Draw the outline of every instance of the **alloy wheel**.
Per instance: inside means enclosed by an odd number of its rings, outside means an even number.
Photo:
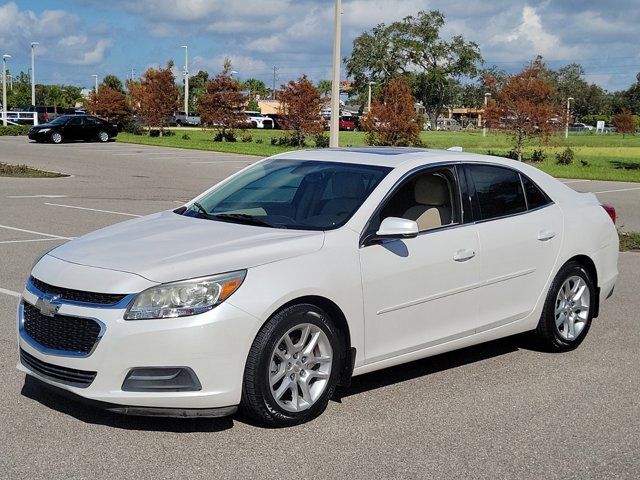
[[[57,144],[62,142],[62,136],[60,133],[56,132],[54,132],[51,137],[52,141]]]
[[[99,134],[99,140],[102,142],[107,142],[109,139],[109,135],[106,133],[108,132],[101,131]]]
[[[323,329],[313,324],[305,323],[293,327],[281,337],[272,353],[268,377],[269,384],[273,398],[280,407],[289,412],[298,412],[308,409],[321,397],[329,382],[333,360],[333,351],[329,340]]]
[[[588,285],[582,277],[578,276],[570,276],[562,285],[557,294],[555,305],[555,321],[557,330],[560,336],[565,340],[572,341],[579,337],[587,322],[589,317],[590,301],[590,291]]]

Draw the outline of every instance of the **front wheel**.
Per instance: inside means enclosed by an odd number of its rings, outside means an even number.
[[[286,308],[275,315],[266,323],[255,339],[248,356],[243,383],[242,408],[250,416],[266,424],[279,427],[295,425],[312,420],[324,411],[336,387],[344,354],[344,347],[341,335],[325,312],[316,306],[308,304],[300,304]]]
[[[592,322],[594,305],[596,301],[596,290],[590,275],[584,267],[577,262],[569,262],[562,267],[552,282],[538,326],[535,332],[538,340],[547,350],[559,352],[571,350],[575,348],[584,340]]]
[[[59,144],[62,143],[63,139],[63,137],[61,133],[57,132],[53,132],[50,137],[51,141],[55,144]]]
[[[110,137],[109,138],[109,134],[105,131],[100,131],[98,134],[98,139],[103,143],[108,141]]]

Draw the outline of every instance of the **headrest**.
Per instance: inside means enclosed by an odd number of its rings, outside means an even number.
[[[349,172],[338,172],[333,175],[332,180],[332,187],[333,195],[338,198],[360,198],[364,195],[365,191],[363,180],[360,174]]]
[[[419,177],[415,185],[415,199],[418,204],[440,206],[449,204],[450,200],[449,189],[446,179],[438,175],[431,174]]]

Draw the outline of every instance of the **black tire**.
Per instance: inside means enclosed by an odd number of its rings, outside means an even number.
[[[543,349],[552,352],[561,352],[573,350],[581,344],[588,332],[593,318],[593,314],[596,303],[596,289],[590,274],[579,262],[571,261],[566,264],[559,270],[550,287],[544,306],[538,326],[534,332],[537,341]],[[583,279],[589,289],[590,299],[588,315],[583,328],[575,338],[570,340],[562,337],[555,321],[556,300],[560,289],[566,280],[574,276],[577,276]]]
[[[299,304],[285,308],[274,315],[262,328],[255,339],[249,353],[244,374],[241,408],[242,412],[261,423],[274,427],[283,427],[296,425],[307,422],[315,418],[325,410],[329,400],[332,396],[339,378],[344,358],[344,340],[325,311],[311,304]],[[323,393],[308,409],[296,412],[288,411],[279,406],[272,394],[268,381],[272,354],[283,335],[295,326],[304,323],[314,324],[327,335],[333,354],[333,361],[328,381]]]
[[[64,140],[64,138],[61,133],[57,132],[52,132],[50,136],[50,141],[55,144],[59,144],[63,142]]]
[[[98,134],[97,139],[101,142],[105,143],[109,141],[110,137],[109,133],[105,131],[99,131]]]

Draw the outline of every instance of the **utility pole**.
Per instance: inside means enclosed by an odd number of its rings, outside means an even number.
[[[185,62],[183,76],[184,74],[184,106],[185,116],[189,116],[189,107],[188,103],[189,93],[189,83],[188,60],[188,45],[183,45],[180,47],[185,49]]]
[[[275,100],[276,87],[277,67],[275,66],[273,66],[273,72],[272,91],[272,100]]]
[[[37,42],[32,42],[31,45],[31,102],[34,108],[36,104],[35,97],[35,46],[40,44]]]
[[[484,96],[484,107],[483,116],[484,114],[483,123],[483,137],[486,137],[487,133],[486,118],[486,112],[488,103],[488,99],[491,95],[491,93],[487,92]]]
[[[570,106],[570,102],[574,100],[574,98],[572,97],[568,97],[567,102],[566,114],[565,129],[565,139],[569,138],[568,137],[569,131]]]
[[[135,80],[135,68],[133,67],[131,67],[131,81],[134,82]]]
[[[6,60],[12,56],[8,54],[4,54],[2,58],[3,61],[2,66],[2,120],[3,126],[7,126],[7,95],[6,91],[7,69]]]
[[[93,73],[92,77],[94,77],[95,81],[95,92],[97,95],[98,89],[98,75],[94,74]]]
[[[370,112],[371,108],[372,96],[372,85],[374,85],[376,83],[371,81],[369,82],[368,83],[368,95],[367,112]]]
[[[331,106],[330,135],[329,147],[339,147],[339,127],[340,105],[340,58],[341,28],[341,0],[335,0],[334,34],[333,57],[332,91]]]

